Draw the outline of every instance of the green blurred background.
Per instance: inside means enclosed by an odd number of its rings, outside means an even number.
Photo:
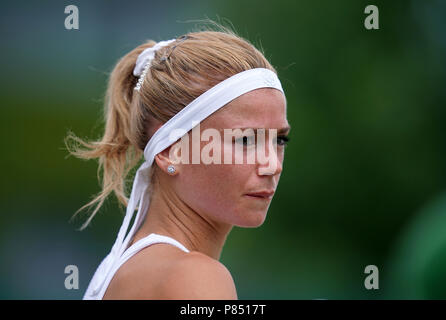
[[[446,299],[446,5],[446,1],[273,1],[259,0],[191,1],[170,0],[160,1],[3,1],[0,12],[2,46],[1,55],[1,160],[2,176],[0,208],[0,299],[80,299],[94,271],[113,243],[124,215],[112,196],[85,231],[77,231],[86,216],[69,223],[70,216],[100,190],[96,175],[97,162],[82,161],[68,155],[62,140],[70,129],[83,138],[97,138],[102,132],[102,99],[108,74],[116,60],[148,38],[158,41],[180,36],[196,27],[191,19],[228,19],[239,34],[265,50],[266,55],[277,69],[288,99],[288,120],[293,127],[280,184],[265,223],[257,229],[234,228],[222,253],[222,261],[232,273],[241,299]],[[64,286],[64,267],[71,264],[77,265],[80,273],[80,290],[67,290]],[[79,7],[80,30],[66,30],[64,8],[71,3]],[[379,30],[366,30],[364,9],[369,3],[379,7]],[[379,270],[379,290],[367,290],[364,286],[366,265],[376,265]]]

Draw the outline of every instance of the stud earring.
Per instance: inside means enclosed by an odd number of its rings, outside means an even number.
[[[170,174],[174,174],[176,170],[174,166],[173,165],[169,165],[167,169],[168,173]]]

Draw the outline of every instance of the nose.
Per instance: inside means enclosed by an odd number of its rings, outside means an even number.
[[[261,147],[268,155],[264,157],[267,159],[266,164],[264,161],[260,161],[259,157],[257,157],[258,161],[258,175],[276,175],[281,173],[283,168],[282,161],[278,153],[277,144],[273,143],[270,138],[265,147]],[[259,155],[259,152],[256,153]],[[275,137],[272,138],[275,139]]]
[[[265,165],[259,165],[258,170],[258,174],[261,175],[276,175],[282,172],[282,164],[280,160],[278,158],[276,153],[274,156],[270,157],[268,163]]]

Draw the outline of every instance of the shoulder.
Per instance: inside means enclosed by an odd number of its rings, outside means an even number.
[[[168,244],[161,243],[154,246],[149,246],[136,253],[120,266],[114,275],[104,295],[103,299],[158,299],[158,289],[170,267],[180,260],[182,256],[187,254],[180,249]]]
[[[198,300],[212,299],[221,300],[237,299],[237,295],[235,285],[232,277],[229,271],[222,263],[203,254],[198,252],[191,252],[178,259],[169,269],[164,276],[164,280],[158,291],[161,295],[161,299],[170,299],[181,300],[185,299]]]
[[[151,248],[151,250],[143,250],[135,255],[120,267],[107,289],[104,299],[130,299],[195,300],[214,299],[218,300],[237,299],[237,295],[233,279],[229,271],[222,263],[203,254],[195,251],[186,253],[179,249],[170,245],[160,244]]]

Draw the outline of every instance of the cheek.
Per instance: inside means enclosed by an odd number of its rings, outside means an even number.
[[[217,164],[205,165],[202,164],[198,165],[184,165],[178,178],[177,190],[180,197],[185,202],[193,209],[200,214],[211,214],[215,217],[224,220],[237,213],[241,197],[246,190],[245,185],[249,175],[249,170],[255,170],[246,165],[222,164]]]

